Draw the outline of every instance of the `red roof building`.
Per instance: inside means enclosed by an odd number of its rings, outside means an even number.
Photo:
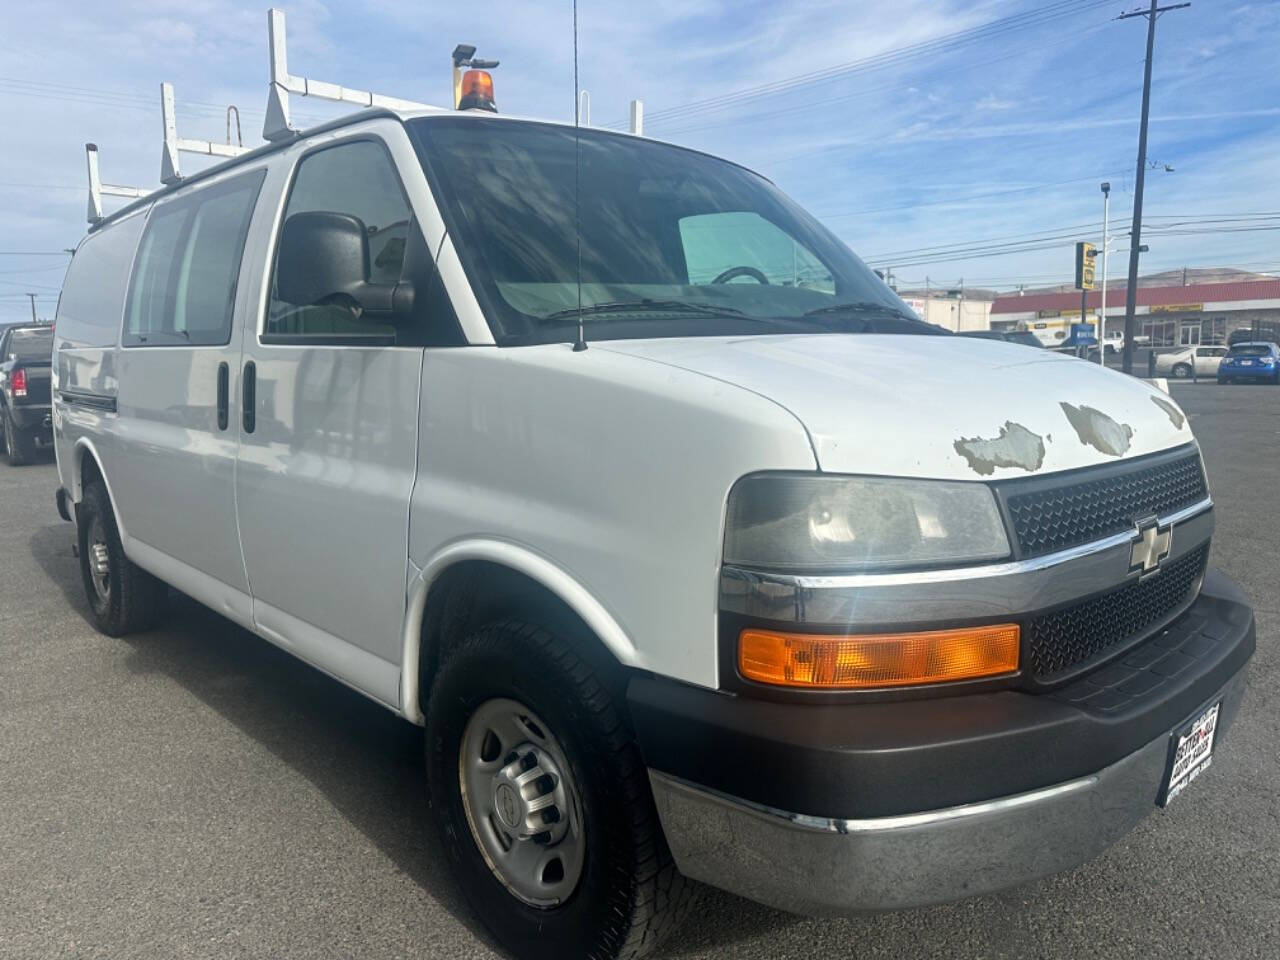
[[[1245,337],[1280,341],[1280,279],[1167,286],[1138,287],[1135,314],[1139,324],[1138,335],[1149,338],[1153,346],[1184,346],[1233,342]],[[1056,293],[1000,296],[991,307],[992,328],[1033,330],[1043,342],[1051,344],[1069,337],[1071,325],[1082,321],[1080,291]],[[1125,314],[1126,292],[1123,287],[1107,291],[1106,325],[1109,336],[1117,329]],[[1084,322],[1096,323],[1102,294],[1097,290],[1088,293]]]

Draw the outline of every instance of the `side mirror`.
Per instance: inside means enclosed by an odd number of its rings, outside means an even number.
[[[364,224],[354,216],[332,212],[314,211],[294,214],[287,219],[282,229],[276,267],[276,297],[294,305],[313,305],[345,299],[359,307],[361,316],[368,315],[373,322],[395,322],[412,313],[413,288],[411,283],[379,284],[370,282],[370,257],[367,231]]]

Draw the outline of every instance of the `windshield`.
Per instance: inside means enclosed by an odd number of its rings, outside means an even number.
[[[575,220],[575,141],[573,127],[469,118],[423,118],[409,123],[463,263],[499,344],[569,341],[577,336],[579,255],[587,339],[756,333],[864,331],[935,333],[837,239],[766,180],[734,164],[685,149],[598,130],[581,130],[578,182],[581,247]]]
[[[53,332],[51,328],[34,330],[14,330],[11,335],[6,353],[20,360],[50,360],[53,348]]]
[[[1249,344],[1232,347],[1230,351],[1230,356],[1237,357],[1259,357],[1270,356],[1271,352],[1269,347],[1264,344]]]

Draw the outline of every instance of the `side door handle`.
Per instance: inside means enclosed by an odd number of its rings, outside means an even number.
[[[228,363],[224,361],[219,364],[217,371],[217,424],[219,430],[226,430],[229,422],[229,368]]]
[[[246,433],[253,433],[256,425],[256,367],[254,361],[249,361],[244,364],[242,383],[242,416],[243,428]]]

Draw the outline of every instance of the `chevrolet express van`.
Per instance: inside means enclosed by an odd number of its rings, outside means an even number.
[[[921,322],[854,254],[766,179],[728,161],[630,135],[474,113],[367,111],[244,154],[135,202],[94,226],[74,254],[57,313],[53,382],[59,509],[77,524],[80,566],[94,623],[111,636],[152,626],[172,586],[424,728],[430,795],[422,804],[465,895],[496,938],[518,957],[638,957],[686,912],[700,881],[790,911],[829,915],[932,904],[1016,885],[1088,860],[1185,789],[1214,790],[1205,772],[1238,710],[1255,641],[1253,612],[1236,586],[1209,566],[1214,513],[1199,450],[1183,411],[1151,386],[1074,358],[945,333]]]

